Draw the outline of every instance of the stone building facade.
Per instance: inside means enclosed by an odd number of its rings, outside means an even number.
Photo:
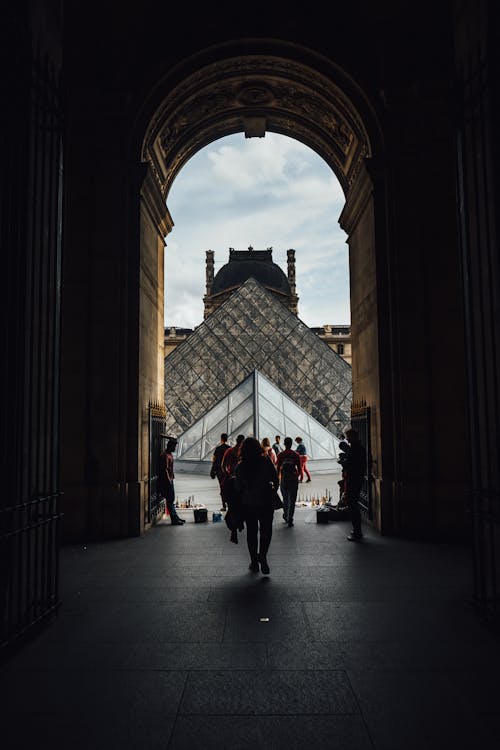
[[[318,327],[312,327],[311,330],[315,333],[334,351],[338,354],[350,365],[352,364],[351,326],[345,325],[339,325],[325,324],[324,326]]]
[[[204,320],[222,305],[248,278],[253,277],[288,309],[291,313],[298,315],[298,297],[296,291],[295,249],[287,249],[287,276],[272,259],[272,247],[265,250],[255,250],[250,246],[247,251],[239,251],[229,247],[229,261],[214,275],[215,256],[212,250],[206,251],[206,292],[204,298]],[[351,335],[350,326],[343,326],[326,324],[321,327],[311,328],[330,348],[338,354],[350,365],[352,360],[351,353]],[[167,356],[192,333],[193,329],[171,326],[165,329],[165,356]]]

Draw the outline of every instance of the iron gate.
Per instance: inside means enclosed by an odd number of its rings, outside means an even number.
[[[499,469],[500,413],[498,366],[499,333],[494,313],[494,303],[498,297],[498,277],[491,269],[498,268],[498,246],[493,229],[497,221],[497,197],[493,188],[494,146],[497,136],[492,112],[497,105],[497,88],[492,77],[495,63],[478,41],[473,54],[462,60],[459,47],[457,53],[459,68],[456,84],[457,98],[457,159],[456,166],[465,329],[468,418],[470,445],[471,484],[470,503],[472,518],[473,564],[473,596],[478,612],[486,619],[500,626],[500,473]],[[492,50],[497,45],[492,34],[491,38]]]
[[[146,523],[154,524],[158,518],[162,516],[165,511],[166,502],[159,492],[158,485],[159,461],[159,457],[163,447],[163,443],[166,427],[166,410],[164,405],[156,402],[150,402],[148,407],[149,417],[149,428],[148,432],[149,442],[149,461],[148,484],[148,499],[146,511]]]
[[[370,407],[367,406],[365,401],[353,401],[351,408],[351,422],[352,428],[356,430],[360,441],[365,448],[366,462],[366,473],[364,477],[358,503],[363,516],[368,520],[372,520],[372,503],[371,480],[372,468],[371,449],[370,426]]]
[[[61,339],[62,189],[63,168],[61,87],[57,67],[40,45],[35,44],[22,24],[13,23],[9,63],[5,67],[5,98],[13,115],[2,119],[2,136],[6,136],[0,179],[0,237],[5,253],[2,325],[1,387],[4,403],[0,435],[3,489],[0,498],[0,643],[2,653],[55,612],[59,604],[58,575],[60,503],[59,478],[60,343]]]

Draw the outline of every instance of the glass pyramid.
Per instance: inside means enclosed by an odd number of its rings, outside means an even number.
[[[181,435],[219,404],[235,387],[251,375],[256,369],[278,387],[288,398],[330,432],[335,434],[349,425],[352,390],[351,367],[335,352],[254,278],[250,278],[215,311],[199,325],[189,337],[165,358],[165,383],[166,427],[168,434]]]
[[[179,438],[176,456],[180,460],[209,461],[216,446],[219,442],[221,433],[226,432],[229,437],[229,444],[234,445],[238,434],[257,437],[260,441],[267,436],[273,444],[275,435],[280,434],[282,444],[286,436],[292,437],[293,441],[299,434],[303,439],[310,459],[337,459],[339,440],[294,402],[261,373],[256,370],[199,419],[187,430]]]

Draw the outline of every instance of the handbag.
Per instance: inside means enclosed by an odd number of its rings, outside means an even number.
[[[273,485],[271,483],[270,487],[272,503],[273,510],[278,510],[284,508],[283,503],[277,491],[275,490]]]

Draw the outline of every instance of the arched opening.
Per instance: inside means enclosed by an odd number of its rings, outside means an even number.
[[[65,380],[62,466],[68,538],[80,538],[87,528],[96,536],[139,534],[146,528],[149,473],[149,403],[162,402],[164,390],[164,304],[163,271],[165,239],[173,226],[167,202],[172,181],[193,153],[222,137],[235,133],[258,137],[266,132],[289,136],[312,148],[336,174],[347,199],[339,221],[349,240],[353,395],[357,419],[365,418],[370,409],[372,522],[379,531],[423,538],[441,534],[460,537],[467,533],[463,372],[452,365],[461,358],[460,305],[454,217],[453,158],[447,111],[423,118],[421,94],[409,91],[402,106],[405,128],[389,130],[383,118],[389,107],[400,108],[396,101],[365,95],[352,78],[326,58],[299,46],[265,39],[219,45],[178,63],[154,86],[146,81],[140,101],[133,102],[121,149],[106,151],[104,178],[96,182],[97,230],[88,222],[76,190],[72,192],[67,236],[73,253],[65,280],[67,320],[78,320],[82,307],[89,315],[79,328],[85,348],[68,327],[63,349]],[[76,451],[71,447],[74,408],[86,429],[76,434]],[[87,151],[76,152],[76,173],[88,174]],[[458,437],[452,449],[436,436],[450,430]],[[424,218],[416,196],[426,191],[430,209]],[[116,247],[115,230],[119,227],[123,245]],[[109,287],[110,269],[115,283]]]
[[[211,468],[211,461],[223,433],[232,446],[240,434],[266,438],[281,451],[285,437],[301,435],[307,451],[309,478],[299,489],[300,514],[315,501],[329,496],[335,504],[339,499],[339,436],[351,423],[351,362],[337,356],[337,337],[350,341],[350,314],[348,256],[345,233],[337,223],[346,198],[330,167],[311,148],[286,136],[268,132],[265,137],[248,139],[241,133],[222,138],[197,152],[178,173],[168,197],[174,224],[165,251],[165,432],[178,436],[175,488],[180,504],[193,495],[207,506],[209,513],[222,510],[218,483],[206,482]]]
[[[172,228],[172,218],[167,207],[158,215],[161,204],[168,206],[169,191],[178,172],[191,156],[207,144],[232,133],[244,133],[246,137],[262,137],[271,132],[292,137],[313,149],[329,166],[338,178],[346,199],[340,222],[348,237],[350,261],[352,329],[353,398],[357,404],[369,405],[371,413],[371,453],[376,471],[371,488],[373,496],[372,521],[381,530],[383,523],[378,471],[381,465],[379,374],[377,284],[373,182],[365,164],[373,155],[372,139],[380,147],[378,132],[372,116],[369,124],[375,130],[371,139],[359,109],[369,109],[360,90],[344,74],[330,66],[329,75],[324,74],[325,61],[317,59],[315,67],[302,61],[307,55],[303,49],[299,62],[296,49],[277,44],[275,54],[234,54],[231,49],[221,49],[219,60],[205,65],[199,61],[196,70],[165,86],[163,98],[151,118],[142,146],[142,159],[148,166],[141,192],[141,331],[161,330],[164,293],[162,282],[163,238]],[[149,335],[141,337],[139,358],[140,374],[140,404],[162,398],[163,354],[160,342],[153,346]],[[142,466],[146,467],[147,423],[144,418],[142,428]],[[146,292],[156,274],[160,284],[154,294]],[[354,104],[349,94],[353,94],[358,106]]]

